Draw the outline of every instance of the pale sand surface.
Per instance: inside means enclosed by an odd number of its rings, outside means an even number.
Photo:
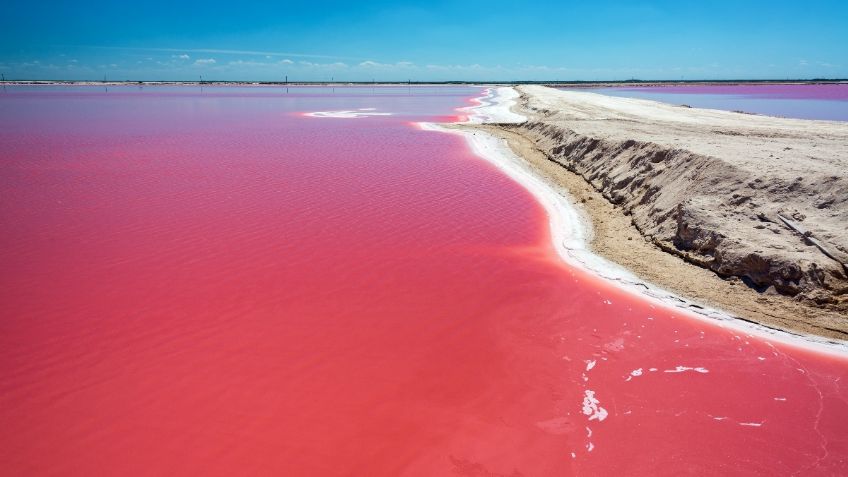
[[[687,108],[640,100],[607,97],[590,93],[564,92],[536,86],[524,86],[515,111],[530,118],[527,123],[476,126],[506,138],[512,148],[550,182],[565,189],[588,211],[594,230],[591,249],[636,273],[640,278],[694,300],[771,327],[841,339],[848,338],[846,303],[845,257],[848,191],[848,123],[794,120]],[[789,225],[808,230],[821,249],[792,230]]]

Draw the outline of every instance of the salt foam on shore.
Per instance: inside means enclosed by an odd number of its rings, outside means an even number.
[[[642,280],[626,269],[594,253],[588,246],[591,236],[591,222],[574,204],[573,200],[566,191],[557,189],[539,176],[526,161],[517,156],[503,139],[482,131],[473,131],[452,129],[431,123],[418,123],[422,129],[462,134],[477,155],[491,163],[533,194],[548,213],[552,237],[556,250],[563,260],[613,282],[627,290],[659,303],[681,309],[691,316],[709,321],[720,326],[755,334],[761,337],[843,356],[848,352],[848,345],[816,336],[798,335],[742,320],[722,311],[697,304]],[[519,95],[512,87],[501,87],[485,89],[483,97],[477,99],[479,105],[464,108],[469,114],[468,124],[494,123],[520,123],[526,120],[525,116],[515,113],[511,109]]]
[[[477,99],[478,105],[465,108],[463,110],[469,112],[468,122],[473,124],[494,123],[502,123],[519,124],[527,120],[523,115],[515,113],[511,110],[519,96],[518,92],[514,89],[509,87],[487,88],[483,96]]]

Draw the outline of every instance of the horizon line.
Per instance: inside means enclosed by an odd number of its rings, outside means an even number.
[[[645,80],[636,78],[621,80],[570,80],[566,79],[558,80],[428,80],[362,80],[340,81],[314,80],[283,81],[277,80],[166,80],[129,80],[69,79],[6,79],[0,80],[4,84],[24,83],[31,84],[63,84],[84,83],[107,84],[152,84],[163,83],[202,84],[224,83],[231,84],[264,84],[279,85],[318,84],[335,85],[342,84],[452,84],[589,84],[630,83],[634,84],[647,83],[727,83],[731,82],[760,83],[809,83],[813,82],[822,83],[843,83],[848,82],[848,78],[773,78],[761,79],[739,78],[717,79],[655,79]]]

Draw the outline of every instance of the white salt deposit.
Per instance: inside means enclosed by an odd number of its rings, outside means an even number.
[[[595,396],[595,392],[591,390],[585,390],[582,409],[583,414],[587,416],[589,420],[597,420],[600,422],[607,418],[608,412],[604,408],[599,405],[600,401]]]

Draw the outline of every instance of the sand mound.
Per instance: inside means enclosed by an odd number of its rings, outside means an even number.
[[[531,139],[547,157],[585,178],[609,200],[627,212],[640,232],[660,247],[723,276],[738,276],[757,291],[787,295],[835,310],[848,310],[848,170],[848,123],[796,120],[681,107],[642,100],[608,97],[591,93],[561,91],[539,86],[520,86],[522,111],[532,119],[520,125],[502,125]]]

